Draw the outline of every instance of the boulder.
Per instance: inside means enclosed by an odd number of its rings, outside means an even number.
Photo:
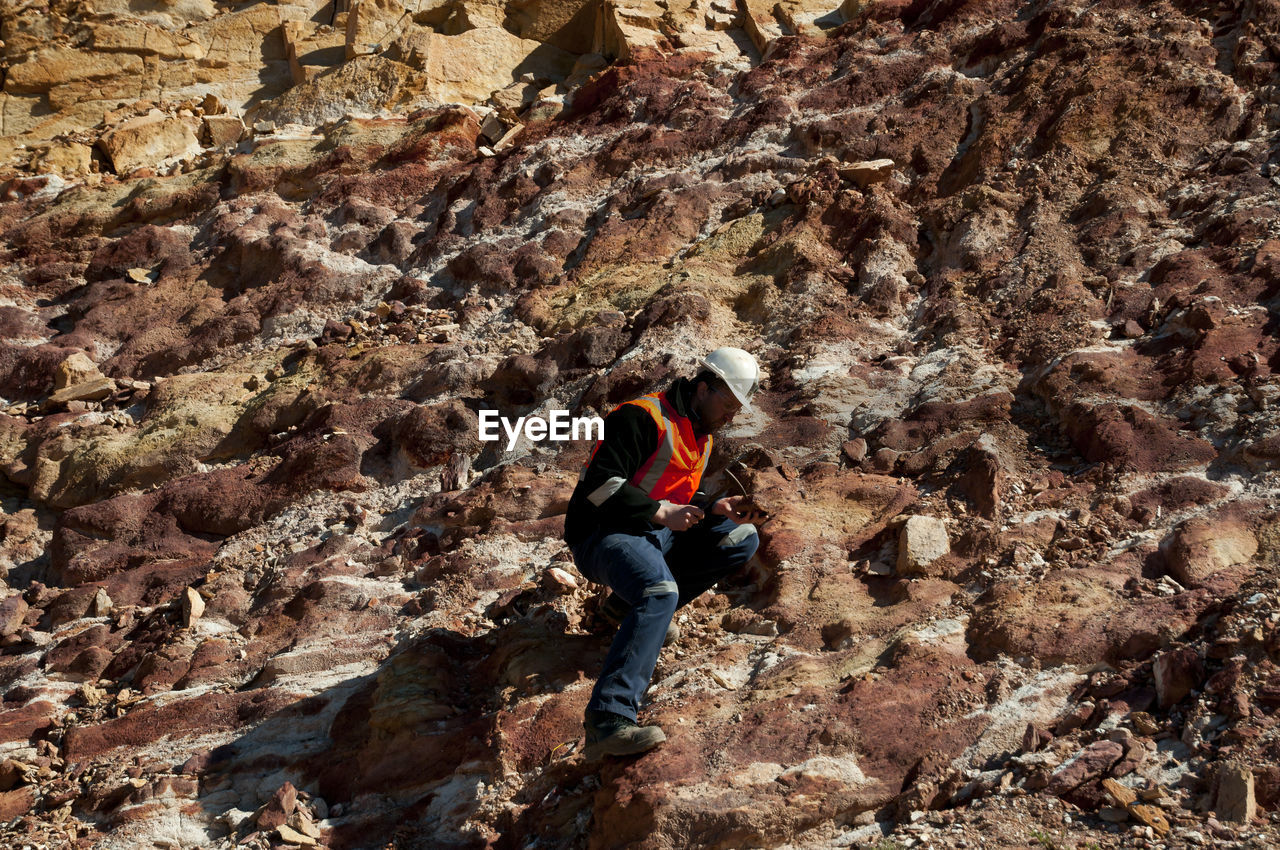
[[[1253,821],[1257,814],[1254,777],[1252,771],[1248,766],[1237,763],[1230,763],[1219,766],[1214,776],[1213,793],[1214,800],[1213,807],[1220,820],[1247,825]]]
[[[950,553],[949,540],[945,525],[940,519],[928,516],[912,516],[903,525],[899,533],[897,568],[899,574],[908,576],[925,574],[929,564]]]
[[[820,35],[824,30],[833,28],[844,22],[843,7],[835,0],[744,0],[742,5],[745,12],[744,24],[747,32],[755,46],[763,53],[773,41],[780,37],[798,35],[809,36]]]
[[[316,23],[312,21],[286,21],[282,28],[292,77],[295,85],[306,82],[328,68],[340,65],[346,58],[346,29]]]
[[[46,151],[38,156],[36,166],[39,171],[70,176],[86,174],[90,172],[92,163],[92,146],[83,143],[66,140],[60,140],[52,143]]]
[[[666,5],[655,0],[607,0],[603,5],[602,40],[595,51],[624,61],[633,57],[638,50],[645,49],[670,50],[671,46],[662,33],[661,26],[667,11]]]
[[[576,54],[590,53],[593,48],[600,13],[596,4],[590,0],[522,0],[522,2],[507,4],[505,20],[507,28],[522,38],[539,41]]]
[[[261,829],[275,829],[287,823],[289,818],[297,808],[297,791],[291,783],[286,781],[273,795],[271,800],[263,807],[257,818],[257,826]]]
[[[401,35],[386,54],[425,74],[424,96],[439,102],[483,102],[493,92],[510,86],[521,73],[538,79],[563,80],[573,68],[573,55],[533,40],[523,39],[496,25],[484,26],[455,35],[448,35],[421,29]],[[488,60],[481,65],[475,61],[475,56],[485,56]]]
[[[1181,524],[1163,544],[1169,573],[1184,586],[1200,587],[1213,575],[1227,568],[1248,562],[1258,551],[1258,540],[1248,526],[1239,520],[1228,518],[1194,518]]]
[[[1160,706],[1167,709],[1181,700],[1193,689],[1200,685],[1204,677],[1203,666],[1199,656],[1193,648],[1186,647],[1161,653],[1153,663],[1153,675]]]
[[[23,627],[29,606],[21,595],[14,595],[0,602],[0,637],[6,637],[16,633]]]
[[[1104,775],[1125,754],[1122,745],[1109,740],[1096,741],[1084,748],[1055,771],[1050,778],[1046,792],[1060,796],[1071,792],[1088,782]]]
[[[239,117],[232,115],[206,115],[202,117],[203,128],[202,137],[210,146],[217,147],[237,143],[245,134],[245,125]]]
[[[54,390],[61,390],[74,385],[100,379],[104,377],[96,364],[85,352],[75,352],[67,357],[58,367],[55,373]]]
[[[110,160],[117,174],[126,174],[141,166],[153,166],[162,160],[195,157],[201,150],[196,134],[198,127],[195,119],[170,116],[158,110],[152,110],[145,115],[126,121],[107,132],[99,140],[98,145]]]
[[[180,598],[183,628],[191,628],[204,613],[206,607],[204,600],[198,591],[193,588],[187,587]]]
[[[841,177],[854,183],[863,189],[873,184],[886,181],[892,173],[896,163],[891,159],[875,159],[877,160],[862,161],[839,167],[836,171]]]

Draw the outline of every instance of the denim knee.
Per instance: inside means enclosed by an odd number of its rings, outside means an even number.
[[[748,523],[744,523],[737,526],[722,537],[717,547],[725,551],[727,555],[739,564],[746,562],[754,555],[759,546],[759,538],[758,533],[754,526]]]
[[[675,581],[664,581],[648,585],[644,590],[639,604],[646,612],[674,614],[678,607],[679,587]]]

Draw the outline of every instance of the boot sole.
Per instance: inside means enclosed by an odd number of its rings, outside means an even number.
[[[639,733],[624,738],[610,737],[594,743],[589,743],[584,750],[584,757],[589,761],[594,761],[606,756],[622,756],[637,755],[653,749],[666,740],[666,734],[658,727],[643,727]]]

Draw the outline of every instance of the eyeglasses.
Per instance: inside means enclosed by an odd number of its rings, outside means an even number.
[[[730,413],[736,413],[742,409],[742,405],[732,393],[726,387],[716,386],[712,389],[727,402],[726,407]]]

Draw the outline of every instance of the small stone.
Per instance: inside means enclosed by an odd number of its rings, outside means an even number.
[[[1235,840],[1237,836],[1233,830],[1223,824],[1213,817],[1209,817],[1206,821],[1206,825],[1216,838],[1229,841]]]
[[[315,838],[301,833],[291,828],[288,825],[282,824],[275,828],[281,839],[287,843],[302,846],[316,846],[317,842]]]
[[[1253,772],[1248,766],[1235,763],[1220,766],[1216,774],[1214,809],[1221,820],[1234,823],[1248,824],[1253,820],[1257,812]]]
[[[498,118],[496,114],[491,113],[483,119],[481,126],[481,132],[491,143],[495,143],[505,135],[506,131],[506,125]]]
[[[1138,732],[1143,735],[1153,735],[1159,732],[1160,726],[1148,712],[1134,712],[1130,714],[1130,719]]]
[[[736,690],[736,686],[731,683],[730,681],[719,672],[713,670],[710,674],[712,679],[721,687],[727,690]]]
[[[894,168],[894,162],[890,159],[875,159],[877,160],[862,161],[840,167],[836,170],[840,177],[855,183],[862,188],[888,180]]]
[[[189,587],[184,590],[181,601],[183,628],[190,628],[203,614],[205,610],[205,602],[198,592],[193,588]]]
[[[14,595],[0,602],[0,637],[5,637],[19,633],[24,624],[29,607],[21,595]]]
[[[1157,785],[1151,788],[1142,789],[1137,792],[1138,798],[1144,802],[1153,803],[1158,803],[1167,797],[1167,793],[1162,786]]]
[[[1162,836],[1168,834],[1171,828],[1168,821],[1160,810],[1150,805],[1135,804],[1128,807],[1129,814],[1135,819]]]
[[[842,448],[845,455],[852,463],[860,463],[866,458],[868,447],[865,439],[859,438],[844,442]]]
[[[116,389],[115,382],[110,378],[105,376],[75,384],[56,391],[48,397],[45,408],[75,402],[100,401],[111,395]]]
[[[1136,802],[1137,798],[1136,792],[1113,779],[1107,778],[1102,781],[1103,788],[1115,802],[1119,807],[1126,807]]]
[[[1181,700],[1203,681],[1203,667],[1198,653],[1192,648],[1185,647],[1161,653],[1153,664],[1153,675],[1160,707],[1169,708]]]
[[[546,571],[544,582],[547,589],[560,594],[569,593],[578,588],[578,582],[569,572],[557,567],[551,567]]]
[[[93,617],[108,617],[113,609],[113,603],[105,589],[106,588],[99,588],[89,606],[87,615]]]
[[[0,792],[9,791],[20,783],[23,778],[23,773],[20,764],[12,759],[5,759],[0,765]]]
[[[909,518],[903,525],[899,534],[897,570],[900,575],[919,575],[924,573],[927,566],[950,552],[949,541],[945,526],[941,520],[935,517],[918,515]]]
[[[302,834],[318,840],[321,836],[321,831],[313,822],[310,815],[305,808],[300,806],[290,818],[287,825],[298,832]]]
[[[230,115],[206,115],[203,119],[202,133],[206,142],[213,147],[221,147],[235,144],[244,136],[245,126],[242,120],[238,117]]]
[[[100,689],[89,683],[83,683],[77,690],[77,694],[87,707],[94,707],[106,702],[107,694],[104,689]]]
[[[127,276],[133,281],[139,283],[148,283],[152,282],[151,271],[145,268],[138,267],[127,269]]]
[[[297,806],[297,791],[291,783],[285,782],[274,794],[272,798],[263,808],[257,818],[257,826],[264,830],[275,829],[285,825]]]
[[[513,126],[499,139],[494,143],[493,148],[495,151],[500,152],[513,145],[516,137],[523,131],[525,125],[518,123]]]

